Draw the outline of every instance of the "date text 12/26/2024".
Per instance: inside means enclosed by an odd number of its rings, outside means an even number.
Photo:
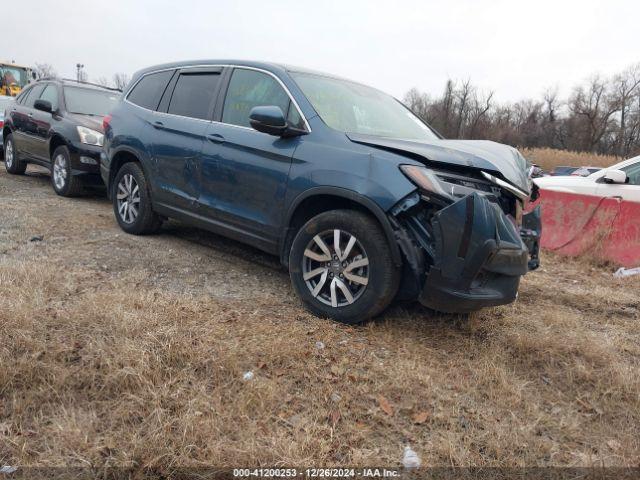
[[[233,478],[301,478],[395,478],[400,476],[400,469],[375,468],[363,468],[359,469],[351,468],[308,468],[304,469],[284,468],[242,468],[238,469],[233,469]]]

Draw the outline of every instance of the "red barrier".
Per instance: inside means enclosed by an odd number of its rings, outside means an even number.
[[[573,256],[589,253],[597,257],[628,267],[640,266],[640,203],[624,201],[618,198],[606,198],[545,190],[540,190],[540,199],[535,203],[542,205],[542,226],[541,247],[566,255]]]

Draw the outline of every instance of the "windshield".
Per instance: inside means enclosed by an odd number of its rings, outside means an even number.
[[[364,134],[402,139],[421,140],[431,140],[438,139],[437,135],[422,121],[396,99],[375,89],[349,81],[305,73],[292,73],[293,77],[324,122],[330,127],[343,132]]]
[[[106,116],[115,106],[120,98],[118,93],[98,90],[78,87],[64,87],[64,94],[67,112],[95,116]]]
[[[27,73],[25,69],[14,67],[0,67],[0,83],[3,85],[10,85],[15,84],[21,87],[25,86],[27,82]]]

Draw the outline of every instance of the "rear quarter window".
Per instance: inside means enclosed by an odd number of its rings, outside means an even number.
[[[141,107],[152,110],[156,110],[166,87],[174,72],[175,71],[171,70],[146,75],[136,84],[128,95],[127,100],[132,103]]]

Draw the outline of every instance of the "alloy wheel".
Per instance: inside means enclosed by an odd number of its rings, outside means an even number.
[[[369,277],[369,260],[363,247],[355,236],[343,230],[334,229],[325,231],[313,237],[305,249],[302,264],[303,278],[313,297],[324,303],[333,307],[341,307],[353,304],[363,293],[368,285]]]
[[[9,140],[5,146],[4,158],[5,162],[6,168],[9,169],[13,166],[14,156],[13,142]]]
[[[60,154],[55,157],[54,161],[53,170],[53,176],[54,184],[58,190],[62,190],[66,186],[68,172],[67,171],[67,161],[64,155]]]
[[[117,187],[117,206],[120,217],[125,223],[129,224],[134,223],[139,214],[140,196],[139,187],[133,175],[126,173],[121,179]]]

